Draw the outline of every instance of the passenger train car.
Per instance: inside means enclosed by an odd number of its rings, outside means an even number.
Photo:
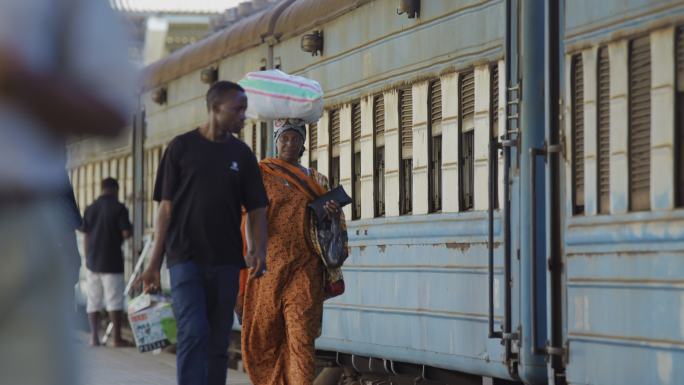
[[[314,167],[351,193],[354,203],[346,209],[351,253],[344,267],[347,293],[326,302],[322,335],[316,343],[322,360],[357,372],[370,383],[400,383],[478,383],[490,378],[493,383],[560,384],[684,384],[684,114],[684,2],[663,0],[542,1],[492,0],[285,0],[147,67],[138,107],[128,134],[113,143],[88,138],[71,143],[69,168],[81,208],[96,197],[100,178],[111,174],[123,181],[122,196],[133,208],[137,233],[135,251],[139,251],[142,234],[151,232],[155,216],[151,193],[156,168],[167,143],[175,136],[199,126],[206,118],[204,95],[210,83],[218,79],[239,80],[249,71],[272,68],[318,80],[325,91],[325,114],[309,128],[303,165]],[[260,159],[272,152],[271,122],[249,121],[240,135]]]

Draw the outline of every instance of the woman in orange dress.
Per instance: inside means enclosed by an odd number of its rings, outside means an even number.
[[[310,222],[307,204],[327,190],[327,179],[316,171],[302,167],[299,160],[303,152],[306,129],[303,122],[292,120],[278,120],[275,126],[276,157],[263,160],[260,165],[269,201],[268,222],[267,272],[259,279],[247,278],[242,301],[242,348],[245,367],[254,385],[311,385],[314,379],[315,367],[315,353],[314,340],[320,334],[324,296],[325,267],[308,239]],[[337,202],[332,201],[325,203],[328,216],[341,215],[341,208]]]

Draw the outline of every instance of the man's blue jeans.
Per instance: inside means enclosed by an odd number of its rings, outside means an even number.
[[[177,385],[225,385],[227,373],[227,352],[233,320],[233,313],[239,285],[239,268],[235,266],[203,266],[191,260],[173,265],[170,270],[174,314],[177,322]]]

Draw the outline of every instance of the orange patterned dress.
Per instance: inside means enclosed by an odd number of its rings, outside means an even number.
[[[262,176],[269,200],[268,220],[267,273],[259,278],[247,278],[244,294],[242,316],[242,348],[245,367],[254,385],[311,385],[314,379],[315,369],[315,338],[320,334],[324,296],[324,267],[320,257],[315,254],[306,238],[308,229],[307,222],[307,209],[308,197],[293,186],[287,179],[265,169],[262,162]]]

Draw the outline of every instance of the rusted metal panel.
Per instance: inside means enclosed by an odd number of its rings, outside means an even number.
[[[487,251],[487,223],[485,213],[465,213],[366,219],[350,222],[348,229],[351,254],[343,268],[347,285],[347,293],[325,302],[322,336],[316,342],[319,349],[369,355],[380,358],[409,362],[424,362],[434,366],[468,372],[509,378],[502,360],[503,349],[497,340],[487,339],[487,266],[485,262]],[[500,242],[500,220],[497,215],[495,223],[496,246],[495,251],[495,321],[501,322],[503,305],[501,293],[502,261]]]
[[[565,261],[567,281],[567,328],[570,354],[567,375],[569,383],[597,384],[609,382],[624,383],[675,384],[680,382],[684,372],[677,364],[667,371],[667,361],[680,362],[684,359],[684,334],[680,315],[684,308],[684,262],[684,214],[680,211],[659,211],[571,218],[566,229]],[[626,362],[640,362],[639,367],[628,367],[618,372],[596,368],[589,370],[586,362],[602,362],[607,368]]]

